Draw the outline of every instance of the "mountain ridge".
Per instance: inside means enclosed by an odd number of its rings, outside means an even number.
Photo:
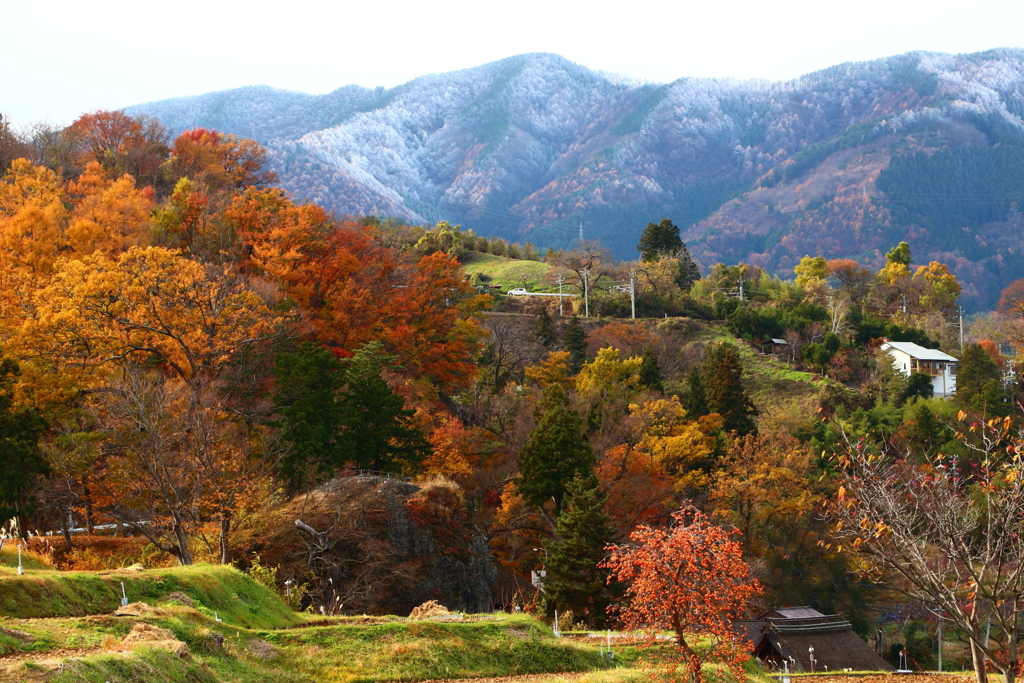
[[[1024,143],[1024,49],[1002,48],[966,55],[914,52],[872,61],[840,64],[787,81],[682,78],[667,84],[618,82],[552,53],[531,53],[453,72],[425,75],[390,89],[347,86],[319,96],[258,86],[139,105],[128,111],[156,116],[176,132],[201,125],[255,138],[267,147],[270,164],[294,197],[318,202],[339,215],[385,214],[416,222],[451,221],[485,234],[558,247],[572,246],[582,223],[586,239],[599,239],[621,257],[634,257],[636,240],[646,223],[670,215],[682,229],[701,265],[746,260],[783,275],[807,252],[872,262],[900,239],[910,239],[916,262],[945,258],[965,283],[965,300],[971,308],[991,307],[1000,287],[1024,274],[1016,259],[1014,206],[1024,202],[1024,189],[1000,181],[998,192],[979,191],[968,177],[939,196],[920,198],[931,155],[959,149],[946,164],[1006,165],[1006,174],[1016,174],[1018,161],[991,151]],[[951,200],[968,206],[955,209],[965,225],[950,227],[935,212]],[[902,173],[894,185],[890,161],[895,158]],[[970,204],[991,204],[974,212]]]

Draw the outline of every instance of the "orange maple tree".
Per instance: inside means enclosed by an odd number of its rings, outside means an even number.
[[[710,523],[702,513],[692,506],[673,513],[674,525],[669,529],[640,526],[630,534],[631,544],[607,546],[611,555],[600,565],[610,570],[609,579],[626,583],[627,604],[618,610],[625,629],[650,633],[648,664],[665,666],[669,680],[703,681],[702,664],[712,661],[723,663],[740,681],[744,677],[742,664],[749,656],[750,645],[734,628],[731,620],[743,614],[752,598],[761,592],[760,584],[751,576],[735,533]],[[658,630],[672,630],[676,647],[667,651],[655,638]],[[705,648],[697,650],[686,639],[698,635],[708,643]]]

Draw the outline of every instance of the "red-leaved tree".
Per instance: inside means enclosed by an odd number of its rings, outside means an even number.
[[[667,529],[641,526],[632,532],[630,544],[610,546],[611,555],[600,565],[610,570],[610,579],[627,583],[626,594],[628,602],[618,610],[626,630],[645,631],[651,634],[649,663],[666,667],[669,680],[703,681],[702,665],[707,662],[718,662],[728,667],[739,680],[743,680],[743,662],[749,657],[750,645],[733,627],[732,619],[743,615],[751,599],[762,591],[758,581],[751,577],[735,532],[712,524],[696,508],[688,507],[673,513],[674,525]],[[668,649],[654,638],[657,631],[673,631],[676,647]]]

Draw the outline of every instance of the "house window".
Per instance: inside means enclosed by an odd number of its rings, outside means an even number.
[[[917,370],[918,368],[918,360],[916,359],[911,359],[911,364],[910,366],[912,370]]]
[[[955,377],[957,373],[957,365],[955,364],[949,364],[948,368],[950,376]]]

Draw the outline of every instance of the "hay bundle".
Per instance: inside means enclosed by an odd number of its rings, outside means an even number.
[[[137,647],[144,647],[169,650],[179,657],[185,658],[189,655],[188,646],[183,642],[175,638],[172,631],[143,623],[136,623],[131,631],[120,641],[121,649],[133,649]]]
[[[430,600],[414,608],[408,618],[415,620],[447,615],[452,614],[446,607],[434,600]]]

